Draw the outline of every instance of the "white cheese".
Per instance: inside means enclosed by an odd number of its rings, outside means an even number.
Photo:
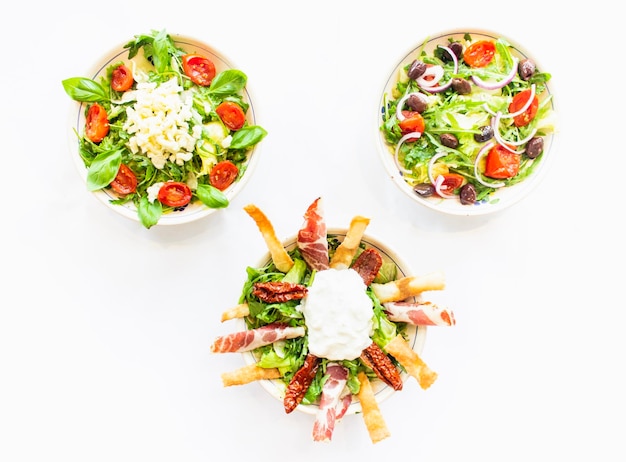
[[[366,287],[360,275],[352,269],[328,269],[316,273],[312,284],[302,302],[300,308],[304,316],[308,332],[308,342],[309,352],[317,356],[331,360],[351,360],[360,356],[362,351],[372,343],[371,337],[373,324],[373,311],[372,302],[366,293]]]
[[[168,160],[181,165],[193,157],[193,151],[197,140],[201,137],[202,127],[198,125],[191,126],[189,122],[193,117],[191,93],[182,89],[178,84],[176,78],[172,79],[159,85],[153,82],[138,82],[135,90],[127,92],[124,96],[124,101],[135,100],[134,104],[126,109],[127,119],[122,128],[131,135],[128,144],[129,149],[135,154],[140,152],[148,157],[156,168],[162,169]]]

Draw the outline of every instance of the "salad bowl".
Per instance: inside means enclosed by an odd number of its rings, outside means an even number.
[[[237,171],[228,173],[235,178],[228,184],[213,189],[208,181],[210,166],[224,160],[230,160],[230,155],[225,156],[223,151],[228,151],[228,145],[207,151],[200,152],[199,143],[205,141],[205,149],[210,144],[223,144],[225,138],[230,139],[240,127],[230,129],[225,121],[222,125],[223,133],[217,128],[219,135],[206,140],[202,136],[194,148],[186,147],[194,155],[184,162],[202,164],[201,175],[206,175],[209,192],[210,199],[201,199],[194,186],[200,177],[178,180],[189,185],[193,194],[189,202],[181,206],[166,203],[155,218],[138,212],[140,200],[128,200],[110,185],[97,188],[89,187],[89,166],[83,151],[89,107],[94,100],[78,100],[70,87],[79,78],[70,78],[63,82],[66,91],[73,100],[69,117],[69,143],[72,157],[81,177],[87,183],[88,188],[99,201],[121,216],[140,222],[147,228],[156,225],[162,226],[182,224],[198,220],[228,206],[231,200],[243,190],[255,170],[258,159],[257,149],[258,143],[266,134],[265,130],[257,124],[256,110],[247,81],[247,76],[223,53],[198,39],[176,34],[166,34],[178,50],[169,52],[173,55],[178,52],[209,59],[214,67],[213,84],[222,76],[234,74],[239,81],[237,89],[231,88],[231,94],[226,94],[224,88],[233,82],[227,82],[218,89],[206,86],[202,90],[210,89],[211,98],[215,95],[215,107],[222,100],[236,98],[245,109],[244,129],[256,128],[255,139],[242,147],[231,145],[239,151],[234,155]],[[100,82],[107,91],[110,84],[112,68],[122,63],[135,74],[143,75],[142,83],[147,80],[147,75],[154,70],[153,59],[146,57],[150,52],[146,46],[130,54],[129,46],[133,41],[127,41],[106,52],[90,67],[85,75],[94,82]],[[206,133],[216,133],[217,120],[207,123],[207,115],[203,115],[202,130]],[[115,103],[124,103],[124,94],[111,94],[112,112],[129,105],[114,107]],[[183,77],[180,96],[184,98],[183,93],[200,88],[200,84],[188,84]],[[140,41],[139,37],[160,37],[167,32],[152,31],[152,35],[135,36],[135,42]],[[163,129],[161,139],[175,138]],[[183,75],[184,64],[180,64],[178,74]],[[152,132],[149,137],[155,137],[154,128],[149,128]],[[136,159],[138,152],[132,151]],[[143,154],[140,147],[139,156]]]
[[[518,43],[495,32],[475,29],[456,29],[433,34],[420,41],[400,57],[387,76],[378,102],[376,123],[378,153],[387,175],[400,191],[418,204],[445,214],[463,216],[485,215],[503,210],[526,197],[545,176],[555,154],[556,138],[556,110],[550,73],[536,58]],[[512,162],[503,170],[491,170],[498,153],[506,155]],[[482,52],[488,57],[481,61],[475,58]],[[479,48],[485,44],[489,45],[488,50]],[[523,122],[517,122],[523,117],[529,117]]]
[[[397,278],[413,275],[409,266],[391,247],[375,237],[365,234],[361,241],[365,248],[372,248],[377,250],[382,256],[385,262],[394,266],[397,272]],[[410,346],[417,354],[422,354],[426,338],[427,326],[420,326],[408,325],[406,332]],[[286,385],[283,381],[275,379],[266,379],[259,382],[262,387],[275,399],[282,402],[284,398]],[[381,403],[395,393],[395,389],[378,380],[371,383],[377,403]],[[328,228],[328,238],[335,238],[342,243],[348,230],[344,228]],[[295,410],[312,415],[318,414],[319,404],[299,404]],[[361,404],[356,396],[346,411],[346,415],[354,414],[362,412]],[[252,351],[242,353],[245,364],[256,364],[260,358]],[[296,247],[297,235],[287,238],[282,244],[289,252]],[[267,266],[272,259],[268,252],[257,263],[254,267],[261,268]],[[400,374],[404,383],[410,377],[405,371]],[[247,329],[244,320],[239,320],[239,329]],[[406,301],[416,302],[421,297],[415,296]]]

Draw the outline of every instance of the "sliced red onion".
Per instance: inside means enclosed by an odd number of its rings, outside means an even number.
[[[441,187],[442,186],[445,179],[443,175],[439,175],[436,179],[434,184],[435,190],[440,197],[448,199],[456,198],[456,195],[447,193],[442,190]]]
[[[426,91],[430,93],[438,93],[446,90],[450,87],[452,83],[452,79],[451,79],[443,85],[439,86],[436,85],[441,79],[443,76],[443,68],[440,66],[432,66],[427,69],[435,67],[440,69],[441,75],[436,79],[425,81],[420,81],[421,77],[416,81],[421,88]],[[447,51],[451,57],[453,64],[453,74],[456,74],[458,71],[458,61],[457,57],[453,51],[448,47],[442,46],[438,47]]]
[[[396,116],[399,121],[401,121],[405,119],[404,115],[402,113],[403,108],[406,101],[413,95],[417,96],[418,97],[427,103],[427,99],[425,95],[421,93],[417,92],[412,92],[405,95],[398,101],[396,109]]]
[[[482,147],[478,153],[475,160],[474,167],[474,173],[476,180],[485,186],[495,188],[499,188],[505,186],[504,182],[491,183],[484,180],[480,171],[479,170],[479,165],[482,157],[489,152],[489,150],[495,146],[495,142],[489,142]]]
[[[447,153],[445,152],[440,152],[436,154],[430,159],[428,166],[428,174],[429,180],[433,185],[435,184],[435,180],[432,174],[432,169],[435,163],[438,159],[447,155]]]
[[[509,84],[515,77],[517,73],[518,65],[518,58],[513,57],[513,64],[511,69],[509,73],[502,79],[498,81],[492,82],[487,82],[483,80],[478,76],[473,75],[471,77],[474,83],[478,86],[484,89],[489,90],[496,90],[501,88]]]
[[[509,146],[520,146],[526,144],[529,140],[533,138],[537,131],[536,128],[532,130],[528,136],[521,140],[515,141],[508,141],[503,139],[501,134],[499,130],[500,120],[502,115],[499,111],[493,119],[493,125],[494,137],[498,143],[511,152],[517,154],[521,154],[526,150],[517,151]]]
[[[420,132],[411,132],[401,137],[396,146],[395,151],[394,157],[396,165],[399,170],[404,173],[410,174],[412,171],[405,168],[401,163],[399,159],[399,154],[400,148],[404,143],[406,141],[410,139],[418,139],[422,136]]]
[[[424,73],[415,80],[421,88],[428,89],[438,84],[444,74],[443,66],[438,65],[431,65],[433,66],[428,66]],[[427,77],[432,77],[428,80]]]

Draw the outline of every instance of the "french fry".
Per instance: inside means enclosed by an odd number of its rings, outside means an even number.
[[[360,390],[358,394],[362,409],[364,421],[368,431],[372,443],[376,443],[390,436],[390,432],[383,418],[377,403],[375,397],[371,384],[365,373],[361,371],[358,374],[358,379],[360,383]]]
[[[287,273],[294,263],[292,259],[277,237],[272,224],[266,216],[257,206],[251,204],[244,207],[244,209],[255,222],[257,225],[264,239],[269,250],[274,264],[279,271]]]
[[[277,368],[265,368],[259,367],[255,364],[250,364],[233,371],[224,373],[221,375],[224,387],[246,384],[257,380],[268,379],[276,379],[282,376]]]
[[[400,301],[404,300],[409,297],[418,295],[424,291],[441,290],[445,288],[445,277],[442,271],[436,271],[425,275],[413,276],[409,276],[385,283],[372,283],[370,286],[381,303]]]
[[[396,337],[386,344],[384,349],[396,359],[406,370],[409,374],[415,378],[422,389],[428,389],[434,382],[437,378],[437,373],[431,370],[413,349],[409,346],[408,342],[403,339],[401,335],[397,335]]]
[[[242,303],[228,309],[223,312],[221,318],[221,322],[224,322],[228,320],[239,318],[243,318],[249,314],[249,307],[246,303]]]
[[[343,242],[339,245],[330,261],[329,266],[335,269],[344,269],[349,267],[357,251],[365,230],[371,219],[361,216],[355,216],[352,220]]]

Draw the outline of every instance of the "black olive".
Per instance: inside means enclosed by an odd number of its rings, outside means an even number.
[[[458,59],[462,58],[463,50],[463,45],[459,42],[453,42],[448,45],[448,46],[455,54]]]
[[[527,81],[531,78],[535,71],[535,64],[529,59],[524,59],[519,62],[518,71],[520,78]]]
[[[476,190],[474,184],[468,183],[461,187],[460,192],[460,200],[463,205],[470,205],[475,203],[476,199]]]
[[[471,93],[471,86],[470,82],[465,79],[461,78],[453,78],[451,84],[452,88],[459,94],[463,95]]]
[[[435,189],[433,185],[429,183],[418,183],[420,184],[415,185],[413,189],[415,193],[422,197],[428,197],[433,195],[435,191]]]
[[[413,80],[414,80],[418,78],[424,74],[427,68],[427,65],[423,62],[418,60],[414,60],[410,66],[408,72],[408,77]]]
[[[421,113],[425,111],[428,105],[428,101],[426,97],[420,94],[420,97],[416,94],[412,94],[406,101],[406,105],[416,112]]]
[[[478,134],[474,134],[474,137],[475,141],[480,143],[485,142],[491,139],[494,135],[493,129],[491,125],[487,125],[480,127],[480,129],[478,129],[482,132]]]
[[[544,142],[543,138],[539,137],[533,137],[526,145],[525,153],[529,158],[533,159],[539,156],[543,151],[544,146]]]
[[[440,140],[441,144],[445,146],[450,148],[455,149],[458,147],[459,143],[458,138],[453,134],[449,133],[445,133],[440,135]]]

